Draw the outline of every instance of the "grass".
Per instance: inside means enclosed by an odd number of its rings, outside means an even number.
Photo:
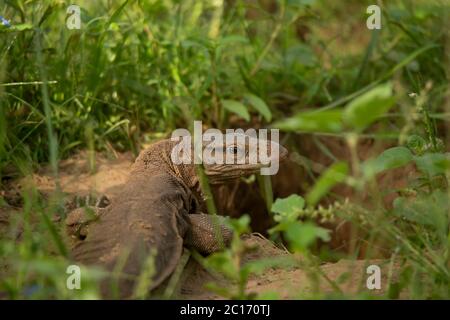
[[[302,197],[287,203],[288,210],[273,212],[275,223],[271,237],[284,240],[292,251],[309,257],[313,266],[318,239],[327,240],[322,228],[317,226],[317,216],[328,215],[353,223],[353,239],[361,238],[368,243],[369,251],[376,251],[375,238],[387,246],[389,258],[401,260],[400,280],[389,288],[386,298],[397,298],[403,289],[412,298],[449,298],[450,241],[448,207],[448,169],[449,69],[449,6],[443,1],[380,1],[383,15],[381,31],[369,31],[365,26],[367,1],[241,1],[156,0],[152,1],[77,1],[82,9],[82,29],[69,31],[65,26],[66,8],[72,3],[58,0],[34,1],[8,0],[0,4],[0,15],[11,21],[11,27],[0,27],[0,175],[5,186],[9,179],[28,175],[47,164],[58,178],[58,162],[81,150],[88,150],[91,171],[95,171],[95,152],[131,151],[136,155],[144,144],[168,135],[177,127],[190,128],[192,119],[201,120],[206,126],[220,128],[262,126],[280,128],[290,150],[300,150],[299,140],[310,138],[334,164],[318,173],[307,167],[312,176]],[[0,281],[0,291],[8,298],[72,298],[65,288],[66,249],[59,227],[52,219],[62,208],[65,200],[58,188],[49,200],[32,188],[21,191],[20,209],[0,240],[1,265],[5,272]],[[418,175],[402,189],[381,190],[376,176],[412,163]],[[317,141],[329,137],[343,139],[351,157],[339,162],[329,147]],[[386,152],[367,160],[359,157],[359,142],[368,140],[385,146]],[[358,193],[369,190],[372,196],[364,200],[356,198],[347,203],[333,188],[340,182]],[[95,298],[95,283],[100,274],[94,269],[84,281],[91,290],[75,293],[78,298]],[[248,274],[259,268],[249,267],[238,271],[239,293],[225,292],[228,297],[247,297],[243,289]],[[238,238],[234,247],[223,256],[211,257],[210,265],[220,268],[215,261],[236,257],[241,252]],[[268,208],[274,207],[271,187],[267,180],[258,179]],[[398,191],[393,207],[385,206],[379,194]],[[328,211],[316,206],[320,201],[337,203]],[[247,221],[235,222],[237,230],[244,231]],[[354,242],[350,258],[360,251],[359,243]],[[2,196],[0,204],[8,210],[7,199]]]

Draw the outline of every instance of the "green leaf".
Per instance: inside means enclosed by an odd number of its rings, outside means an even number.
[[[233,100],[222,100],[222,104],[224,108],[230,112],[234,113],[238,115],[247,121],[251,120],[250,119],[250,115],[246,107],[241,102]]]
[[[370,179],[375,175],[386,170],[397,168],[403,166],[407,164],[413,160],[413,156],[408,148],[404,147],[394,147],[384,151],[377,158],[366,161],[362,166],[363,173],[366,179]]]
[[[426,195],[422,194],[415,198],[412,197],[408,198],[400,197],[394,200],[394,208],[393,213],[397,216],[407,220],[413,222],[426,226],[430,226],[437,230],[441,239],[444,244],[447,242],[447,236],[448,232],[447,230],[449,222],[450,203],[448,200],[448,195],[446,191],[437,190],[432,193]]]
[[[250,218],[251,217],[246,214],[245,214],[240,217],[236,219],[226,219],[222,222],[226,223],[239,235],[244,233],[249,232]]]
[[[302,112],[297,114],[292,117],[279,121],[275,122],[271,127],[277,128],[283,131],[292,131],[315,132],[341,132],[343,128],[342,121],[342,110],[338,109],[331,110],[317,111],[312,111]]]
[[[255,95],[249,93],[245,95],[244,96],[244,97],[254,109],[255,109],[264,117],[266,121],[270,122],[272,118],[272,114],[269,108],[265,102],[262,99]]]
[[[450,158],[448,153],[444,154],[440,153],[428,153],[421,156],[414,157],[414,160],[418,169],[423,173],[424,173],[431,177],[440,174],[445,174],[450,167]]]
[[[317,226],[311,222],[306,222],[304,223],[297,221],[289,226],[285,233],[286,238],[292,250],[301,252],[304,251],[318,239],[325,241],[329,241],[330,239],[329,230]]]
[[[294,194],[286,198],[280,199],[280,198],[275,201],[272,206],[271,211],[278,214],[274,216],[274,220],[279,222],[286,219],[295,220],[299,215],[304,207],[305,203],[304,199],[300,195]]]
[[[343,162],[337,162],[328,168],[321,176],[315,184],[313,188],[306,197],[306,199],[309,205],[314,206],[333,186],[344,181],[348,173],[348,167],[347,163]]]
[[[388,83],[376,87],[351,101],[345,108],[343,116],[344,121],[348,126],[357,130],[362,131],[390,109],[395,103],[395,99],[392,95],[392,85]]]
[[[12,27],[1,26],[0,28],[0,32],[19,32],[33,29],[33,25],[26,23],[24,24],[19,24],[10,26]]]
[[[239,271],[236,266],[233,262],[233,258],[230,249],[222,252],[216,252],[210,255],[206,258],[203,261],[206,268],[218,271],[224,273],[228,278],[237,280]]]
[[[425,152],[427,147],[427,143],[425,139],[420,136],[416,135],[412,135],[410,136],[409,136],[406,144],[409,149],[413,151],[416,155],[421,155]]]

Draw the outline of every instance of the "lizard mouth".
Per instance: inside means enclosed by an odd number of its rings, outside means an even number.
[[[266,163],[261,163],[251,164],[247,163],[243,164],[214,164],[205,166],[205,173],[209,178],[211,184],[218,184],[231,181],[257,173],[263,168],[269,167],[275,162],[281,162],[287,159],[288,155],[287,149],[279,145],[279,151],[277,157],[269,156],[270,161]]]
[[[236,171],[226,173],[215,170],[205,170],[205,172],[208,177],[211,184],[220,184],[228,182],[232,182],[237,180],[242,177],[247,177],[253,174],[259,173],[260,169],[266,166],[261,165],[257,168],[253,167],[251,168],[247,168],[243,165],[239,165],[242,167],[240,169],[236,169]]]

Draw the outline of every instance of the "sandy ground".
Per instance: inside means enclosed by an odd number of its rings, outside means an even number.
[[[241,265],[249,263],[275,257],[291,261],[301,261],[295,265],[283,266],[273,266],[256,275],[251,275],[244,291],[249,294],[275,294],[270,296],[285,299],[311,297],[325,297],[340,290],[344,293],[357,293],[375,295],[382,295],[388,287],[387,281],[391,268],[388,260],[341,260],[336,263],[325,263],[317,266],[313,272],[302,263],[302,258],[293,255],[283,248],[279,248],[259,234],[244,235],[243,241],[250,250],[242,256]],[[85,196],[89,194],[105,194],[112,199],[120,190],[120,186],[125,183],[134,157],[129,153],[117,155],[116,159],[109,159],[97,155],[95,174],[90,174],[86,153],[81,153],[60,163],[59,180],[62,191],[70,196]],[[220,299],[222,296],[206,288],[207,283],[216,283],[219,287],[226,288],[229,293],[237,292],[238,285],[222,275],[208,271],[191,257],[182,271],[178,284],[171,297],[191,299]],[[49,170],[44,169],[40,172],[16,182],[15,185],[22,188],[30,183],[37,187],[40,192],[50,195],[55,189],[55,181]],[[368,265],[378,265],[381,269],[381,289],[368,290],[366,286],[366,281],[369,276],[366,272]],[[3,195],[11,197],[10,201],[14,201],[14,187]],[[4,214],[0,214],[0,225],[5,224],[7,218]],[[331,285],[327,279],[337,283],[338,288]],[[322,275],[318,277],[310,276],[317,273],[318,269]],[[396,277],[394,272],[392,280]]]
[[[386,293],[389,271],[389,263],[385,260],[341,260],[336,263],[324,263],[313,268],[297,265],[273,267],[267,268],[260,274],[251,275],[244,291],[251,296],[262,295],[266,297],[281,299],[325,298],[338,297],[339,291],[344,294],[360,294],[361,298],[365,295],[378,296]],[[226,288],[232,293],[237,293],[238,285],[221,275],[209,272],[203,268],[191,258],[184,271],[177,297],[188,299],[220,299],[224,297],[205,289],[205,285],[212,282],[222,288]],[[252,251],[244,255],[242,264],[269,259],[279,258],[281,261],[302,260],[302,257],[296,257],[282,249],[275,246],[268,240],[258,235],[252,234],[243,239],[246,245],[253,247]],[[367,278],[371,276],[365,272],[370,264],[380,266],[381,274],[381,289],[369,290],[366,285]],[[333,287],[328,280],[334,281],[337,287]],[[319,270],[324,276],[317,276]]]

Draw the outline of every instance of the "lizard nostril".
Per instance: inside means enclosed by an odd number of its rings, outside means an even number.
[[[197,201],[193,198],[191,198],[190,204],[189,213],[195,213],[197,209]]]

